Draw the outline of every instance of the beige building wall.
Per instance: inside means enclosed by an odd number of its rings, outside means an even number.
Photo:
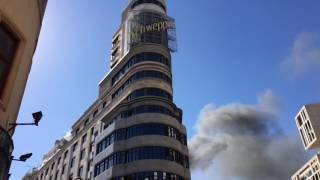
[[[6,155],[5,159],[10,158],[13,148],[13,144],[11,140],[14,130],[7,132],[10,128],[10,123],[15,123],[16,121],[29,73],[32,65],[32,60],[37,44],[47,0],[27,0],[29,1],[21,0],[0,0],[0,28],[14,37],[16,43],[15,50],[8,66],[4,68],[7,72],[3,81],[0,91],[0,156]],[[0,166],[0,179],[4,179],[7,170],[2,169],[8,169],[6,164],[10,164],[10,160],[9,162],[0,162],[1,165],[4,164],[4,166]],[[0,43],[2,49],[8,46],[3,39]],[[4,65],[1,65],[1,70],[3,70]]]
[[[7,79],[3,92],[0,99],[0,126],[9,130],[9,123],[15,123],[20,105],[27,80],[32,64],[32,60],[36,47],[41,26],[44,9],[46,4],[45,0],[28,1],[14,0],[0,0],[0,24],[4,23],[18,39],[18,46],[16,50],[10,72]],[[11,136],[14,132],[10,132]]]

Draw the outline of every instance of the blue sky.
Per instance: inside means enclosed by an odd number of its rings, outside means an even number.
[[[184,111],[184,123],[188,129],[188,137],[191,138],[195,132],[194,126],[203,107],[211,102],[219,106],[235,102],[246,104],[256,104],[257,96],[267,89],[271,89],[274,94],[281,100],[282,108],[280,116],[282,127],[288,132],[296,132],[293,117],[303,104],[320,102],[320,85],[319,81],[320,69],[320,25],[319,21],[320,13],[320,1],[314,0],[270,0],[266,1],[240,0],[169,0],[168,5],[169,15],[175,18],[177,24],[178,52],[173,55],[174,100]],[[109,61],[112,36],[119,26],[122,11],[126,4],[127,0],[96,0],[92,1],[84,0],[51,0],[48,4],[38,45],[18,119],[19,122],[31,121],[31,112],[42,110],[44,115],[39,127],[17,127],[14,137],[15,145],[14,155],[18,156],[28,152],[34,152],[32,159],[25,163],[14,162],[10,170],[13,174],[11,179],[18,180],[31,168],[40,164],[43,155],[51,149],[55,140],[63,137],[73,124],[94,101],[98,94],[98,83],[109,70]],[[193,172],[193,179],[219,179],[218,172],[198,171]]]

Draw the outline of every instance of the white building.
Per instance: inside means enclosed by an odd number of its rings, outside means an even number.
[[[299,133],[303,142],[303,144],[306,150],[309,149],[319,148],[320,146],[320,139],[319,141],[320,135],[320,104],[313,104],[309,105],[306,105],[302,107],[302,108],[295,118]]]
[[[308,162],[299,170],[292,176],[292,180],[320,180],[320,155],[318,154],[315,156]]]

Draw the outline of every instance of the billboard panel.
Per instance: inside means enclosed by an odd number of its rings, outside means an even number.
[[[143,43],[154,43],[163,45],[168,48],[173,52],[177,52],[176,33],[176,27],[174,19],[167,16],[149,12],[132,11],[128,21],[126,31],[127,29],[128,45],[128,50],[138,44]]]

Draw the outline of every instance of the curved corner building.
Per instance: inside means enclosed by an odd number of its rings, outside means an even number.
[[[111,64],[112,70],[101,83],[101,96],[109,96],[111,101],[114,105],[103,121],[106,125],[106,130],[97,137],[96,145],[97,149],[94,161],[94,176],[96,180],[115,179],[113,180],[150,179],[190,180],[186,133],[186,129],[182,124],[182,110],[175,106],[172,96],[173,94],[172,83],[171,60],[170,51],[175,51],[175,24],[173,19],[167,16],[165,0],[131,0],[123,13],[121,26],[113,38]]]
[[[121,26],[112,39],[111,70],[99,85],[99,97],[88,109],[72,127],[71,135],[55,142],[55,146],[45,157],[41,167],[34,169],[24,177],[24,180],[71,180],[76,179],[93,180],[190,180],[186,129],[182,124],[182,111],[173,102],[172,76],[171,69],[171,52],[176,51],[175,32],[175,21],[166,15],[166,2],[162,0],[131,0],[123,13]]]

